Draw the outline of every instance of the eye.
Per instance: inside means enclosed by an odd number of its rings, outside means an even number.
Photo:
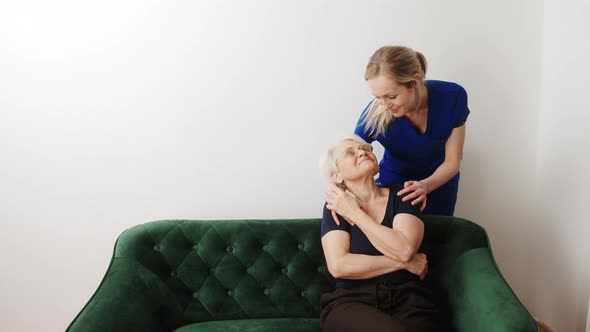
[[[364,144],[359,147],[364,151],[368,152],[372,152],[373,148],[372,145],[368,144]]]
[[[350,157],[355,155],[354,149],[351,147],[350,147],[345,150],[344,154],[346,157]]]
[[[387,97],[390,99],[394,99],[398,96],[396,95],[391,95]]]

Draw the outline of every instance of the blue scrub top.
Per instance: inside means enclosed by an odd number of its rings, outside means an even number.
[[[433,80],[427,80],[426,85],[428,92],[428,108],[427,125],[425,133],[421,134],[411,126],[406,117],[396,118],[389,126],[385,134],[374,137],[370,136],[362,122],[371,104],[370,102],[361,115],[355,129],[355,133],[370,143],[376,140],[386,149],[380,164],[380,169],[377,185],[389,187],[410,180],[421,180],[430,176],[441,165],[445,158],[445,144],[453,129],[464,124],[470,112],[467,105],[467,94],[464,88],[455,83]],[[458,188],[459,173],[454,178],[428,195],[427,207],[423,214],[434,214],[453,215]]]

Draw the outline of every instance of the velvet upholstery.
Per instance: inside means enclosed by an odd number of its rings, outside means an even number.
[[[320,241],[320,219],[284,219],[280,220],[161,220],[136,226],[124,232],[117,241],[112,260],[104,278],[94,295],[70,325],[67,331],[78,332],[103,331],[174,331],[178,332],[201,331],[319,331],[319,298],[321,293],[332,289],[333,281],[326,268]],[[537,325],[504,280],[494,261],[486,233],[482,227],[464,219],[439,216],[426,216],[425,221],[425,236],[421,250],[429,257],[428,281],[444,293],[450,306],[450,318],[455,331],[490,331],[501,332],[538,331]]]

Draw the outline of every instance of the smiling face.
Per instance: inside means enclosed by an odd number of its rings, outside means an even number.
[[[416,83],[410,89],[407,86],[398,84],[394,79],[384,75],[379,75],[375,77],[367,80],[370,89],[376,100],[378,100],[382,106],[396,118],[401,117],[415,110],[418,105],[418,101],[416,97]]]
[[[342,181],[353,180],[369,177],[372,177],[378,173],[379,169],[376,156],[372,151],[372,145],[365,143],[364,144],[351,140],[345,140],[338,145],[334,151],[336,167],[338,171],[335,175],[335,179],[337,183],[341,183]]]

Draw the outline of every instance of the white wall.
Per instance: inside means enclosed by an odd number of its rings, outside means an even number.
[[[531,287],[538,290],[531,294],[531,309],[559,331],[583,331],[587,321],[588,304],[590,291],[590,246],[588,240],[590,228],[586,211],[589,196],[587,190],[590,180],[588,171],[590,136],[588,129],[590,104],[587,97],[587,80],[590,74],[589,26],[586,19],[590,9],[589,1],[573,0],[545,0],[544,17],[542,100],[539,124],[537,171],[537,186],[540,202],[540,217],[535,232],[531,232],[531,240],[536,252],[530,256],[532,260],[531,270],[533,277]]]
[[[532,257],[548,244],[529,237],[533,229],[549,237],[548,214],[536,212],[535,189],[545,186],[536,165],[569,139],[563,127],[562,141],[540,146],[551,110],[545,106],[560,100],[540,98],[553,78],[541,75],[541,69],[559,70],[561,66],[542,56],[543,31],[554,27],[543,23],[543,4],[533,0],[473,2],[462,0],[441,3],[437,1],[390,2],[294,1],[205,2],[191,1],[108,1],[89,3],[59,0],[50,2],[30,0],[0,4],[0,201],[0,218],[4,230],[0,235],[0,252],[4,264],[0,282],[2,330],[63,330],[93,293],[105,272],[116,236],[131,225],[162,218],[295,218],[320,216],[324,184],[317,168],[319,154],[339,132],[350,131],[370,95],[361,76],[370,53],[384,44],[405,44],[423,52],[430,62],[429,78],[460,82],[467,89],[471,107],[457,214],[478,222],[488,228],[498,263],[519,296],[538,315],[565,328],[568,324],[560,318],[578,299],[564,296],[565,307],[546,307],[541,304],[551,299],[541,281],[554,277],[553,266],[542,265]],[[582,213],[569,205],[571,217]],[[540,174],[555,171],[539,169]]]

